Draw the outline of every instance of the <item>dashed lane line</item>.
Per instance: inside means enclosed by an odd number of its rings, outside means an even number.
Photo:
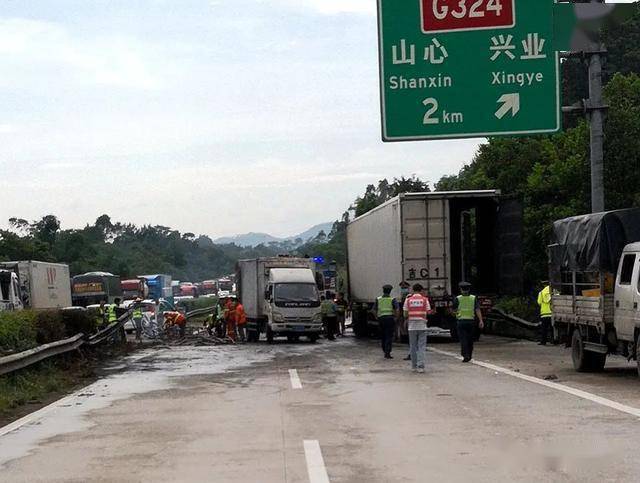
[[[290,380],[292,388],[295,389],[302,389],[302,384],[297,371],[296,369],[289,369]]]
[[[475,360],[472,360],[471,363],[478,366],[546,387],[558,391],[566,393],[615,410],[640,418],[640,409],[629,406],[582,390],[573,388],[562,384],[545,380],[510,370],[493,364]],[[460,361],[461,357],[453,353],[432,348],[428,348],[429,351],[435,353],[455,358]]]
[[[326,469],[320,446],[319,441],[315,440],[304,440],[304,447],[308,474],[310,483],[329,483],[330,481]]]

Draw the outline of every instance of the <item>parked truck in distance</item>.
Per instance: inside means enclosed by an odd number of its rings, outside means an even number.
[[[553,239],[549,249],[554,335],[560,341],[571,347],[572,360],[575,369],[582,372],[603,370],[608,354],[618,354],[637,361],[640,376],[640,209],[629,209],[574,217],[556,221],[553,228]]]
[[[225,277],[217,280],[218,290],[218,296],[222,298],[230,296],[234,293],[234,284],[231,278]]]
[[[153,275],[143,275],[138,278],[146,279],[149,289],[149,298],[154,299],[163,299],[173,304],[174,298],[174,292],[171,275],[161,274],[155,274]]]
[[[120,277],[107,272],[96,271],[72,277],[72,295],[73,305],[84,307],[99,304],[103,301],[111,305],[116,298],[122,298],[123,295]]]
[[[69,265],[35,261],[19,261],[17,262],[0,262],[0,310],[11,310],[32,309],[43,310],[70,307],[72,304]]]
[[[498,190],[477,191],[410,193],[400,195],[352,221],[347,227],[347,277],[353,316],[353,330],[358,337],[377,330],[377,322],[371,315],[371,310],[385,283],[393,286],[392,295],[401,300],[400,283],[405,280],[411,285],[419,283],[425,288],[435,306],[436,312],[429,322],[430,332],[437,335],[444,334],[457,338],[455,319],[450,311],[460,281],[472,282],[474,293],[478,295],[484,310],[491,308],[493,298],[499,294],[520,294],[522,290],[522,206],[518,200],[501,196]]]
[[[137,278],[136,279],[122,280],[121,283],[122,290],[123,300],[133,300],[137,298],[146,299],[149,293],[149,288],[145,279]]]
[[[322,331],[322,319],[320,311],[320,299],[315,277],[315,265],[312,259],[287,257],[276,257],[245,260],[240,260],[237,264],[236,281],[239,298],[244,307],[247,317],[248,341],[258,341],[261,333],[266,333],[267,342],[272,343],[275,337],[284,336],[291,340],[296,340],[303,335],[313,342],[318,339]]]

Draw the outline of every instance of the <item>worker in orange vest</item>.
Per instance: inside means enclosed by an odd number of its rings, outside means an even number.
[[[173,311],[164,312],[164,325],[165,331],[171,331],[174,327],[178,327],[180,338],[184,337],[185,335],[187,319],[182,313]]]
[[[236,330],[235,302],[235,300],[230,297],[227,301],[225,305],[225,311],[226,331],[227,337],[235,341],[237,337]]]
[[[237,327],[237,331],[241,342],[246,342],[246,332],[245,328],[247,323],[246,314],[243,306],[237,298],[234,302],[234,310],[235,322]]]

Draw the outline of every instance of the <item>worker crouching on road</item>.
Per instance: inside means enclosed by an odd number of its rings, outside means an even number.
[[[239,338],[242,343],[246,343],[246,325],[247,321],[246,316],[243,306],[237,298],[234,302],[234,312],[235,322]]]
[[[425,363],[425,357],[427,338],[427,314],[431,312],[430,304],[428,299],[423,293],[423,286],[416,283],[413,287],[413,293],[406,298],[403,309],[404,315],[407,320],[407,325],[409,337],[411,363],[413,371],[424,373]]]
[[[337,329],[337,307],[333,299],[332,294],[327,294],[326,298],[323,294],[321,297],[321,313],[328,340],[333,341],[335,340],[335,336]]]
[[[169,333],[177,327],[179,331],[179,335],[182,339],[185,336],[187,319],[182,313],[173,311],[164,312],[164,326],[165,332]]]
[[[468,363],[472,358],[476,327],[475,322],[477,316],[479,323],[479,328],[482,330],[484,326],[483,318],[478,298],[470,293],[471,289],[471,284],[467,282],[461,282],[459,286],[461,294],[453,300],[453,308],[456,313],[457,323],[457,331],[461,346],[461,354],[463,358],[462,362]]]
[[[549,333],[552,327],[552,322],[551,291],[548,281],[543,282],[544,288],[538,293],[537,302],[540,307],[540,340],[539,345],[546,345],[548,340]]]
[[[396,299],[390,296],[393,288],[390,284],[382,287],[383,295],[377,298],[374,307],[375,314],[379,324],[381,339],[381,344],[385,359],[393,359],[391,354],[397,315],[399,309],[399,305]]]

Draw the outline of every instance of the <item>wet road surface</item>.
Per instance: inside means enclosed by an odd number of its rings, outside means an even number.
[[[274,482],[571,481],[637,481],[640,467],[634,455],[640,441],[640,420],[632,411],[640,407],[640,384],[633,364],[611,357],[603,374],[577,374],[572,370],[568,349],[486,336],[476,347],[476,360],[488,362],[508,372],[462,363],[450,354],[457,352],[455,344],[430,342],[427,374],[413,374],[402,359],[407,348],[397,346],[394,360],[384,360],[376,342],[346,338],[335,343],[255,345],[151,350],[108,368],[108,374],[94,384],[36,415],[26,425],[0,430],[1,481],[167,481]],[[582,390],[587,398],[516,377],[520,374],[549,379],[565,388]],[[608,400],[633,410],[628,413],[607,405]]]

